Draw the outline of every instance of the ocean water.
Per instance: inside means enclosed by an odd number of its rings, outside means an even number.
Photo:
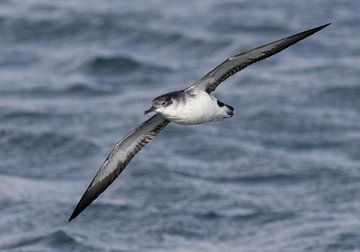
[[[311,251],[360,251],[360,2],[356,0],[292,1],[281,0],[263,1],[94,1],[0,0],[0,251],[248,251],[252,252]],[[170,125],[139,153],[122,174],[94,203],[72,222],[67,221],[76,204],[113,145],[146,118],[143,113],[155,96],[189,86],[228,56],[327,22],[333,25],[268,60],[249,67],[221,85],[213,95],[235,108],[235,117],[224,121],[196,126]]]

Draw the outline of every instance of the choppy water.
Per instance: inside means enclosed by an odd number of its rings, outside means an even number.
[[[360,28],[360,2],[356,0],[340,1],[290,1],[282,0],[264,1],[139,1],[54,1],[36,0],[22,1],[2,0],[0,7],[0,250],[5,251],[316,251],[360,251]],[[235,107],[236,116],[230,120],[193,127],[170,125],[132,161],[119,179],[89,208],[70,224],[67,219],[93,176],[116,141],[144,120],[143,112],[154,96],[188,86],[231,54],[328,22],[333,23],[330,27],[269,60],[250,67],[222,85],[214,95]]]

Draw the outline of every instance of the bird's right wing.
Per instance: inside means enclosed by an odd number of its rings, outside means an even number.
[[[209,93],[214,91],[221,82],[225,81],[225,80],[239,71],[254,63],[267,58],[281,51],[305,38],[319,31],[329,25],[330,23],[290,36],[270,43],[269,43],[246,52],[240,53],[229,58],[212,70],[193,85],[186,90],[196,90],[205,91]]]
[[[156,114],[144,122],[117,144],[115,146],[95,176],[82,197],[78,203],[69,220],[70,221],[73,219],[95,200],[119,175],[124,169],[130,161],[136,154],[139,151],[163,129],[170,121],[169,121],[159,114]]]

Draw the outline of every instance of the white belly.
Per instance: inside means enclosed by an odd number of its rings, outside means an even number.
[[[198,124],[214,121],[221,120],[225,118],[231,117],[225,110],[226,107],[220,107],[217,103],[217,99],[211,96],[205,92],[201,92],[192,96],[188,96],[185,102],[180,102],[172,106],[167,110],[162,113],[167,119],[173,122],[180,124],[187,124],[185,125]]]

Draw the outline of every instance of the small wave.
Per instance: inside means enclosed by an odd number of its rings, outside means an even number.
[[[10,131],[2,130],[0,132],[0,136],[2,140],[2,144],[9,144],[7,145],[22,147],[27,149],[30,148],[33,150],[37,148],[55,148],[63,146],[73,141],[73,137],[62,135],[60,135],[55,132],[48,132],[38,133],[26,132],[14,131],[16,130]]]
[[[10,241],[9,243],[2,246],[3,249],[13,249],[25,247],[30,248],[28,247],[39,248],[48,248],[49,246],[53,246],[57,247],[66,246],[66,247],[78,245],[80,244],[69,234],[66,231],[62,230],[57,230],[50,233],[36,236],[24,237],[19,238],[17,241]]]
[[[331,72],[331,67],[330,67],[327,59],[319,58],[321,59],[314,59],[310,61],[305,56],[304,58],[298,57],[294,57],[283,60],[288,61],[290,62],[287,64],[282,64],[278,65],[276,69],[278,73],[283,73],[290,78],[294,78],[294,74],[307,75],[312,74],[310,73],[315,73],[319,76],[319,72],[325,72],[330,70]]]
[[[22,174],[34,176],[59,176],[59,173],[68,174],[66,170],[58,168],[66,159],[68,163],[70,160],[75,161],[85,156],[88,157],[90,153],[94,153],[99,147],[91,141],[74,136],[60,134],[52,131],[39,133],[29,132],[25,132],[14,130],[0,130],[0,142],[2,149],[0,155],[4,163],[17,163],[16,167],[23,166],[32,168],[23,170],[17,169],[9,169],[8,165],[0,166],[0,171],[6,174]],[[72,167],[68,165],[67,167]]]
[[[352,103],[355,105],[354,106],[359,103],[360,99],[360,85],[356,85],[352,86],[336,86],[327,88],[326,90],[319,94],[322,96],[325,96],[325,98],[327,97],[334,101],[338,101],[337,104],[344,103],[349,104],[347,103]]]
[[[275,23],[264,23],[260,22],[256,23],[250,22],[240,22],[226,18],[221,17],[216,19],[209,25],[209,29],[215,32],[222,33],[227,33],[250,32],[252,33],[257,32],[263,34],[267,33],[268,34],[272,34],[277,33],[279,34],[288,32],[288,28],[280,23],[279,24]]]
[[[108,85],[104,85],[96,84],[85,82],[71,82],[71,83],[58,86],[32,86],[20,87],[16,89],[5,88],[1,90],[1,96],[32,97],[30,98],[39,97],[44,98],[64,96],[95,96],[111,94],[113,89]],[[25,113],[23,114],[30,113],[35,113],[34,117],[36,113],[42,114],[46,114],[41,112],[21,112],[18,114]],[[14,112],[15,114],[18,112]],[[12,117],[11,115],[8,117]]]
[[[223,219],[227,219],[232,221],[247,222],[254,222],[263,224],[280,221],[288,219],[292,219],[296,218],[296,214],[292,211],[285,211],[273,210],[266,207],[257,206],[255,205],[246,207],[242,207],[238,206],[234,208],[232,207],[228,207],[224,209],[207,210],[194,213],[194,216],[199,219],[214,220]]]
[[[250,184],[257,183],[263,184],[266,183],[293,183],[304,179],[301,175],[291,174],[260,174],[262,175],[250,176],[233,176],[229,177],[225,176],[220,176],[212,179],[219,182],[233,182],[252,183]]]
[[[210,220],[222,218],[229,219],[237,219],[237,220],[241,219],[245,219],[247,220],[256,218],[262,214],[262,212],[258,210],[254,209],[242,209],[240,208],[236,210],[237,211],[231,209],[223,210],[214,210],[204,211],[199,213],[195,213],[195,217],[203,219],[207,219]]]
[[[212,176],[207,176],[196,174],[194,174],[182,171],[175,171],[173,172],[182,176],[197,179],[216,182],[221,183],[249,183],[254,184],[261,183],[259,184],[270,183],[292,183],[303,180],[306,176],[299,174],[269,174],[253,175],[255,176],[250,175],[236,176],[232,175],[226,176],[222,175]]]
[[[37,55],[28,51],[12,51],[6,52],[5,50],[0,56],[0,66],[2,70],[2,71],[6,68],[14,68],[18,69],[22,67],[27,67],[35,63],[39,60]]]
[[[127,42],[132,44],[140,44],[142,47],[144,44],[157,46],[160,47],[171,47],[172,52],[177,48],[182,50],[182,54],[185,54],[191,52],[191,54],[195,53],[204,54],[218,49],[229,45],[231,43],[223,38],[214,38],[206,36],[199,35],[195,36],[192,34],[188,34],[184,31],[166,31],[160,28],[156,29],[147,28],[137,29],[127,37]]]
[[[111,201],[107,200],[100,200],[95,202],[87,212],[87,217],[84,218],[93,219],[100,219],[103,221],[111,220],[115,218],[117,218],[117,216],[123,216],[124,213],[140,211],[144,211],[142,209],[130,203],[126,202],[117,202],[114,200]]]
[[[272,110],[268,109],[262,109],[248,115],[247,119],[257,137],[263,139],[265,142],[274,138],[274,142],[292,142],[291,140],[298,141],[298,137],[307,134],[307,137],[311,132],[314,136],[319,137],[319,132],[323,132],[325,131],[330,132],[338,129],[337,125],[331,124],[326,120],[326,117],[320,116],[313,109],[310,114],[305,110],[295,110],[289,107],[288,110],[279,111],[275,109]],[[268,132],[268,135],[261,134],[264,131]],[[283,130],[279,135],[279,129]]]
[[[43,41],[47,43],[54,41],[65,40],[75,40],[80,38],[93,29],[93,24],[85,21],[80,18],[67,18],[63,16],[54,16],[50,17],[48,14],[46,18],[34,18],[30,15],[26,16],[18,16],[14,15],[4,18],[7,24],[2,26],[3,29],[4,39],[17,42],[29,42],[34,41],[39,42]]]
[[[140,69],[144,71],[154,71],[159,72],[168,71],[169,68],[149,63],[145,63],[125,56],[95,56],[83,65],[86,72],[90,74],[99,75],[115,75],[133,72]]]
[[[111,93],[111,90],[106,88],[92,85],[90,85],[83,83],[75,83],[65,88],[62,93],[66,95],[77,95],[84,96],[82,95],[88,96],[92,96],[103,95]]]
[[[1,116],[5,119],[11,120],[12,119],[23,119],[40,120],[47,119],[51,116],[49,113],[36,111],[18,110],[16,111],[9,112]]]
[[[2,193],[2,200],[8,200],[11,202],[21,202],[25,200],[38,201],[40,193],[42,195],[41,200],[49,201],[53,196],[55,194],[61,197],[61,199],[67,199],[68,196],[73,194],[69,191],[66,190],[69,188],[74,188],[73,182],[66,182],[54,180],[53,181],[49,181],[38,179],[31,178],[28,176],[12,176],[0,174],[0,189]],[[31,188],[31,190],[28,189]]]
[[[346,232],[346,231],[336,235],[335,239],[327,246],[326,251],[355,251],[360,248],[360,236],[357,231],[351,232]]]

